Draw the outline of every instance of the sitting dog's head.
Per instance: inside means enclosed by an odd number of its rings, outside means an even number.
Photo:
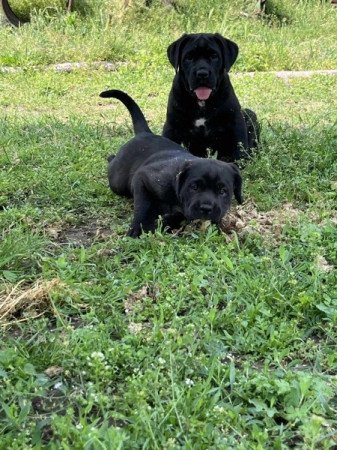
[[[208,220],[218,224],[229,209],[233,193],[239,204],[242,204],[242,180],[239,169],[235,164],[214,160],[201,159],[188,161],[177,175],[177,179],[176,192],[182,206],[184,216],[190,221],[197,219]]]
[[[200,101],[205,101],[217,90],[220,82],[223,78],[224,71],[228,72],[238,56],[238,46],[233,42],[225,38],[219,34],[211,34],[201,33],[199,34],[185,34],[169,46],[167,50],[168,59],[182,78],[186,90],[194,96]]]

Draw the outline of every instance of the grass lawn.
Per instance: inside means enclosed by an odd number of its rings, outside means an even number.
[[[17,30],[1,28],[1,64],[20,67],[16,73],[0,73],[0,449],[276,449],[337,449],[337,243],[337,77],[323,76],[283,80],[262,72],[252,76],[236,73],[243,70],[336,68],[337,45],[333,29],[336,11],[313,2],[297,2],[296,11],[283,24],[266,22],[241,14],[244,1],[238,1],[236,15],[233,6],[220,16],[220,3],[214,2],[214,10],[197,12],[168,10],[154,5],[147,24],[145,8],[131,9],[129,21],[119,18],[116,35],[111,28],[95,29],[99,21],[61,15],[48,24],[39,16],[33,26]],[[242,54],[231,78],[242,105],[256,110],[262,124],[262,143],[259,151],[243,171],[245,204],[232,210],[233,232],[219,233],[215,228],[191,226],[176,236],[158,232],[135,240],[124,237],[132,218],[132,203],[109,192],[106,176],[106,157],[132,136],[131,121],[125,108],[117,100],[101,100],[97,94],[108,87],[125,90],[139,102],[154,132],[161,132],[173,71],[165,57],[166,45],[183,31],[220,30],[243,46]],[[43,64],[72,60],[93,61],[101,59],[123,62],[112,72],[84,68],[66,74],[43,68]],[[140,40],[140,28],[145,26],[144,39]]]

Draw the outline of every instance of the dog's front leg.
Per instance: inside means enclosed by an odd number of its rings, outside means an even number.
[[[177,128],[176,128],[167,123],[165,123],[162,134],[162,136],[180,145],[183,143],[183,137],[181,133],[177,131],[178,126]]]
[[[243,118],[240,117],[240,123],[235,127],[234,132],[234,141],[233,156],[233,160],[236,161],[240,159],[244,159],[248,157],[248,149],[249,151],[248,144],[248,136],[247,127],[245,122]]]
[[[141,183],[137,183],[134,187],[134,217],[130,228],[127,234],[127,236],[135,238],[140,236],[143,230],[145,232],[154,231],[156,226],[156,220],[159,216],[159,212],[156,206],[156,201]]]

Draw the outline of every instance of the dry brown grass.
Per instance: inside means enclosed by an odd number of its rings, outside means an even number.
[[[57,287],[63,286],[63,282],[59,279],[56,278],[51,280],[39,280],[31,286],[27,287],[22,286],[24,281],[17,283],[14,287],[10,286],[6,287],[3,292],[0,293],[0,323],[4,326],[20,322],[26,321],[29,319],[39,317],[48,313],[54,315],[58,315],[51,297],[51,292]]]

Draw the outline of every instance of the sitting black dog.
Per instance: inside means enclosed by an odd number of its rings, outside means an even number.
[[[175,69],[176,73],[169,97],[166,120],[163,131],[163,135],[177,143],[182,144],[193,154],[200,157],[207,157],[207,147],[217,154],[218,159],[229,161],[235,161],[248,156],[249,150],[256,146],[259,138],[259,127],[255,113],[250,110],[242,110],[230,81],[228,72],[238,56],[238,45],[218,34],[203,34],[185,34],[167,48],[168,59]]]
[[[183,220],[191,221],[197,219],[208,220],[218,224],[229,208],[233,192],[238,202],[242,204],[242,196],[241,191],[242,181],[239,170],[235,164],[229,164],[221,161],[199,158],[192,155],[182,147],[166,138],[153,134],[149,128],[146,119],[138,106],[131,97],[119,90],[101,92],[100,97],[113,97],[119,99],[128,109],[132,118],[135,135],[130,141],[123,145],[116,156],[112,155],[108,159],[109,163],[108,174],[110,188],[116,193],[134,199],[134,219],[127,235],[138,238],[142,231],[154,231],[156,227],[156,222],[161,214],[164,225],[175,229]]]

